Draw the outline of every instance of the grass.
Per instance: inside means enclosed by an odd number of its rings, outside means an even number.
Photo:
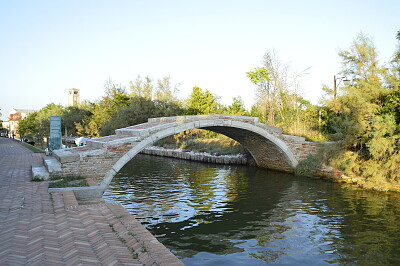
[[[46,152],[38,148],[27,143],[20,141],[16,141],[26,148],[30,150],[35,153],[44,153]]]
[[[305,123],[292,123],[294,124],[286,125],[274,125],[277,127],[282,129],[284,134],[303,137],[308,141],[314,142],[327,141],[328,141],[326,134],[322,133],[319,129],[312,125],[308,125]]]
[[[52,177],[50,180],[54,181],[49,184],[49,188],[56,188],[75,187],[85,187],[89,186],[85,178],[83,177],[65,176],[67,177]]]

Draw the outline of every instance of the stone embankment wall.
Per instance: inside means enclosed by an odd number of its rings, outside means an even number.
[[[167,157],[195,161],[210,163],[223,164],[248,165],[255,165],[255,161],[251,158],[247,158],[246,155],[241,154],[235,155],[213,155],[206,153],[199,153],[191,151],[190,152],[186,152],[179,150],[166,149],[161,147],[152,146],[148,148],[146,148],[140,153],[151,155]]]

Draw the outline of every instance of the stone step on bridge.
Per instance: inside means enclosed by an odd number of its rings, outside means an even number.
[[[308,142],[302,137],[287,135],[283,134],[281,129],[258,122],[258,118],[252,117],[228,115],[200,115],[196,116],[184,116],[151,118],[145,123],[116,130],[114,135],[88,140],[86,146],[53,151],[53,156],[44,160],[50,176],[80,176],[93,179],[98,186],[71,188],[78,199],[97,197],[101,197],[113,178],[123,166],[141,151],[158,140],[191,129],[204,129],[223,134],[242,144],[250,153],[259,167],[288,172],[293,172],[297,164],[311,154],[315,154],[324,143]]]

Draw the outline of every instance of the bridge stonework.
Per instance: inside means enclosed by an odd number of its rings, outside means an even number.
[[[293,172],[298,162],[304,159],[310,154],[315,154],[324,143],[312,142],[305,141],[303,137],[292,136],[283,134],[281,129],[257,122],[259,118],[228,115],[202,115],[200,116],[186,116],[151,118],[145,123],[116,130],[116,134],[87,141],[86,146],[54,151],[54,156],[60,164],[49,173],[54,176],[82,176],[94,179],[104,191],[118,171],[138,153],[158,140],[183,131],[198,128],[205,129],[223,134],[239,142],[248,150],[255,160],[256,164],[260,167],[288,172]]]

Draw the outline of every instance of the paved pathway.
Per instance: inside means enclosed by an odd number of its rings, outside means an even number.
[[[31,182],[31,164],[42,162],[42,154],[33,153],[13,140],[0,138],[0,265],[124,265],[184,265],[161,244],[118,203],[105,203],[79,206],[72,192],[68,191],[51,193],[47,192],[48,182]]]

